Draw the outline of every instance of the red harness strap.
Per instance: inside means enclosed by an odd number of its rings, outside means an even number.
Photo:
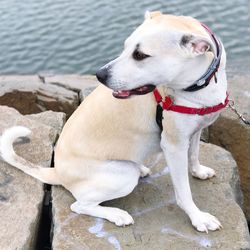
[[[153,91],[157,103],[160,104],[161,102],[162,106],[163,111],[164,110],[168,110],[180,113],[187,114],[197,114],[202,116],[205,115],[216,112],[226,107],[228,103],[228,94],[227,92],[226,98],[224,104],[222,103],[219,104],[211,107],[201,108],[195,108],[177,105],[174,105],[172,99],[168,96],[166,96],[164,101],[163,102],[162,97],[157,89],[155,89],[154,92]]]

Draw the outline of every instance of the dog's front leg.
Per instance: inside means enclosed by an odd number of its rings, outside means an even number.
[[[188,162],[191,172],[193,176],[204,180],[212,177],[215,176],[215,171],[211,168],[201,165],[198,158],[199,156],[199,147],[201,132],[203,130],[200,130],[193,135],[190,142],[188,154]]]
[[[199,231],[204,232],[208,232],[208,230],[215,230],[220,229],[221,225],[217,218],[213,216],[208,213],[200,211],[193,201],[189,183],[188,174],[188,158],[189,138],[182,138],[182,140],[172,140],[170,137],[169,139],[167,134],[163,131],[161,139],[161,146],[164,152],[165,157],[168,164],[174,188],[176,200],[178,205],[185,211],[191,220],[193,226]]]

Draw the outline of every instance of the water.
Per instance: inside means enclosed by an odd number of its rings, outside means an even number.
[[[42,72],[63,74],[70,73],[93,73],[101,66],[119,54],[123,46],[123,41],[143,20],[144,10],[157,10],[178,15],[190,15],[207,24],[221,37],[227,51],[229,61],[239,60],[243,62],[250,57],[250,0],[199,0],[195,1],[185,0],[79,0],[0,0],[0,74],[30,74]]]

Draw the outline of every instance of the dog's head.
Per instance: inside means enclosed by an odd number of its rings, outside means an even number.
[[[214,45],[209,35],[197,20],[190,17],[168,15],[164,15],[158,12],[145,12],[145,20],[126,40],[124,44],[124,49],[120,56],[99,69],[96,74],[98,80],[108,87],[114,90],[113,95],[118,98],[126,98],[134,94],[137,95],[149,93],[158,85],[163,84],[176,89],[181,89],[188,86],[200,76],[194,69],[196,66],[198,70],[202,63],[208,63],[205,54],[210,53],[213,57]],[[194,70],[194,73],[189,72]]]

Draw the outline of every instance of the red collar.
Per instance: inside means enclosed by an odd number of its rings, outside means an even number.
[[[226,107],[228,103],[228,94],[227,92],[226,98],[224,102],[217,105],[211,107],[201,108],[195,108],[177,105],[174,105],[172,99],[168,96],[166,96],[164,102],[162,97],[157,89],[156,88],[153,92],[154,95],[156,100],[157,104],[161,105],[163,110],[169,110],[175,112],[186,114],[194,114],[201,115],[201,116],[213,113],[218,111]]]

